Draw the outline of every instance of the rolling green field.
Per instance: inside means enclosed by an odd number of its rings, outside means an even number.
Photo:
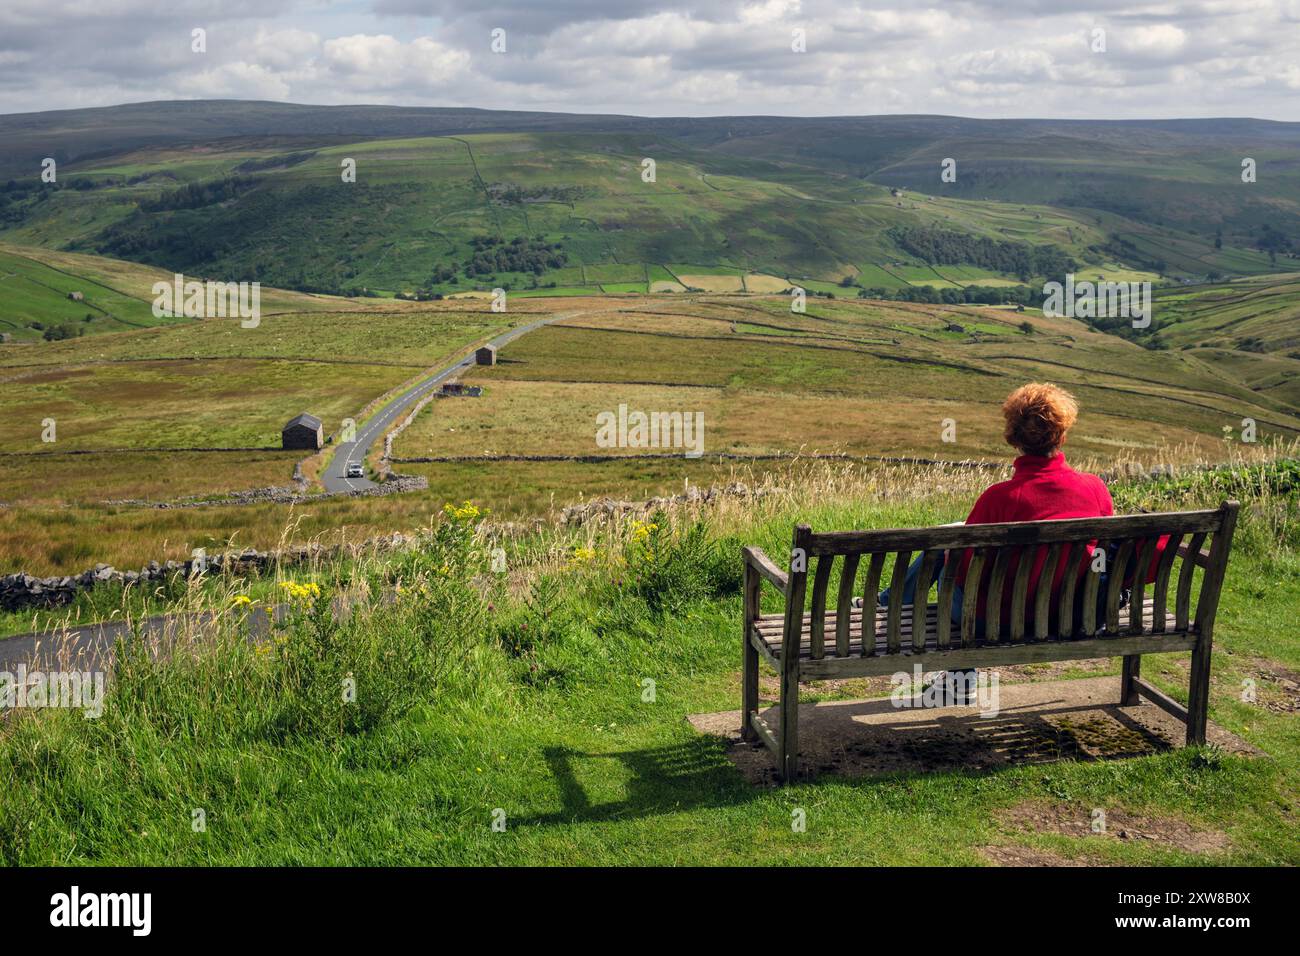
[[[1045,736],[1036,713],[1004,712],[995,720],[942,711],[935,720],[972,722],[972,746],[994,748],[1011,740],[1032,753],[986,769],[947,763],[913,739],[892,770],[860,776],[821,770],[792,788],[747,782],[725,737],[698,732],[686,718],[738,708],[739,544],[780,553],[796,520],[822,528],[923,526],[962,517],[981,477],[912,467],[857,486],[824,474],[801,491],[709,511],[699,533],[690,511],[659,515],[652,549],[631,521],[597,533],[558,530],[507,542],[510,576],[486,574],[473,518],[447,519],[412,553],[292,572],[285,583],[318,585],[321,597],[298,597],[273,640],[250,642],[236,594],[264,599],[263,583],[194,585],[183,606],[218,610],[218,624],[195,632],[189,652],[155,662],[145,653],[121,663],[98,720],[54,709],[10,722],[0,740],[0,861],[8,865],[379,865],[422,864],[633,865],[1006,865],[1297,865],[1295,684],[1300,652],[1290,623],[1299,594],[1294,488],[1282,495],[1263,471],[1247,469],[1217,481],[1113,487],[1122,509],[1201,507],[1229,493],[1246,502],[1215,631],[1209,718],[1258,752],[1152,747],[1143,735],[1125,755],[1087,757],[1089,728],[1064,726]],[[1119,659],[997,668],[1004,686],[1108,677],[1117,694]],[[1146,655],[1142,676],[1179,701],[1186,700],[1188,654]],[[810,684],[806,700],[881,698],[885,680]],[[337,702],[339,674],[355,675],[362,692],[354,708]],[[345,594],[352,612],[333,620],[327,602]],[[1099,807],[1113,823],[1102,835],[1087,824]],[[776,678],[764,670],[759,697],[771,702]],[[190,826],[194,807],[206,810],[205,833]],[[1248,679],[1258,692],[1248,703],[1240,690]],[[790,826],[799,809],[807,827]]]
[[[468,289],[642,291],[641,283],[672,281],[705,291],[741,291],[720,280],[690,282],[681,278],[763,273],[829,292],[846,276],[865,288],[919,285],[954,289],[984,278],[994,285],[1037,279],[970,264],[924,262],[899,246],[901,231],[935,228],[1020,246],[1051,246],[1072,257],[1082,270],[1118,275],[1260,273],[1272,267],[1251,234],[1205,235],[1168,200],[1154,208],[1169,215],[1144,216],[1053,190],[1039,197],[1032,187],[1008,185],[986,195],[979,187],[985,173],[971,173],[973,185],[954,190],[918,185],[895,195],[887,188],[912,166],[884,165],[869,178],[847,175],[833,155],[805,157],[804,163],[733,155],[728,149],[665,136],[649,147],[638,134],[518,132],[377,139],[309,145],[248,141],[229,146],[147,146],[72,164],[65,175],[82,188],[56,189],[11,200],[8,222],[0,218],[0,237],[14,243],[103,254],[190,273],[254,280],[282,288],[388,296],[416,292],[451,294]],[[1203,168],[1163,157],[1154,162],[1182,188],[1210,188]],[[485,241],[522,253],[478,262]],[[649,153],[656,159],[656,182],[643,182],[639,163]],[[1055,181],[1065,174],[1054,154],[1044,162]],[[356,182],[340,178],[345,161],[356,163]],[[1287,179],[1274,201],[1294,202]],[[1148,153],[1132,163],[1154,165]]]
[[[287,509],[265,504],[207,514],[138,514],[112,500],[175,500],[288,483],[293,463],[274,450],[283,421],[303,410],[323,417],[329,434],[438,362],[508,326],[566,310],[575,316],[510,344],[497,367],[469,372],[483,398],[432,402],[394,446],[401,469],[428,477],[431,490],[400,502],[317,503],[295,534],[374,533],[422,523],[445,500],[473,492],[504,517],[552,513],[580,497],[668,492],[743,468],[765,474],[767,456],[799,453],[1002,459],[998,403],[1020,381],[1049,378],[1073,389],[1085,408],[1069,454],[1093,466],[1219,460],[1248,418],[1262,441],[1293,441],[1300,432],[1295,313],[1300,296],[1284,245],[1267,251],[1261,230],[1300,221],[1288,128],[1015,124],[883,118],[729,120],[725,138],[713,123],[514,114],[462,129],[471,113],[196,103],[168,106],[168,125],[131,107],[37,118],[1,132],[0,246],[0,381],[0,459],[14,462],[0,486],[5,569],[78,570],[90,529],[103,527],[102,551],[120,563],[184,553],[193,542],[275,543],[285,529]],[[1146,332],[1046,317],[1036,310],[865,299],[986,288],[1030,293],[1060,267],[1085,277],[1156,284],[1156,319]],[[594,416],[620,406],[704,414],[706,458],[690,462],[521,462],[520,455],[626,457],[637,449],[595,447]],[[154,318],[151,287],[174,274],[265,282],[262,325]],[[1247,132],[1268,142],[1255,151],[1270,171],[1254,191],[1228,190],[1218,166]],[[22,158],[55,142],[62,151],[58,184],[30,183]],[[962,142],[959,182],[945,185],[926,170],[950,149],[953,135]],[[486,289],[508,288],[510,311],[490,314]],[[791,314],[785,288],[808,289],[808,313]],[[57,455],[41,439],[48,419],[57,422]],[[1221,221],[1204,223],[1196,198],[1210,200]],[[655,182],[641,179],[643,158],[656,160]],[[329,135],[305,128],[330,115]],[[132,461],[151,470],[132,480]]]
[[[183,610],[181,654],[122,653],[101,721],[60,710],[14,716],[0,731],[0,864],[802,864],[1295,865],[1300,755],[1294,610],[1300,598],[1300,271],[1300,133],[1289,124],[1231,121],[1071,123],[895,117],[677,119],[198,101],[0,119],[0,573],[76,574],[102,561],[123,569],[230,548],[354,544],[398,531],[420,535],[409,550],[357,552],[266,573],[84,592],[70,608],[0,613],[0,638],[36,628]],[[1141,748],[1126,757],[1089,757],[1087,728],[1057,728],[1033,755],[990,770],[934,765],[923,750],[883,777],[821,772],[786,790],[747,782],[726,739],[696,731],[686,718],[739,706],[740,545],[785,554],[795,522],[831,529],[924,526],[963,518],[979,491],[1010,473],[1000,403],[1024,381],[1054,381],[1077,395],[1082,411],[1065,450],[1073,466],[1106,473],[1119,512],[1207,507],[1233,496],[1244,502],[1215,637],[1210,718],[1259,752]],[[289,485],[300,462],[311,490],[325,456],[279,450],[282,423],[304,410],[321,417],[332,440],[346,417],[362,423],[407,386],[508,328],[559,318],[503,346],[496,363],[459,372],[482,396],[432,399],[393,440],[393,471],[427,479],[428,489],[373,497],[314,496],[289,504],[235,495]],[[1043,315],[1036,290],[1063,274],[1155,285],[1151,328]],[[265,282],[262,323],[154,317],[151,289],[174,275]],[[703,418],[701,451],[598,442],[599,419],[621,408]],[[1117,676],[1117,659],[1002,669],[1008,685]],[[726,488],[728,493],[590,521],[564,509],[608,498],[635,501]],[[1188,659],[1148,655],[1142,676],[1185,701]],[[1098,807],[1150,840],[1087,835],[1075,825]],[[850,681],[809,687],[819,701],[881,697],[884,682]],[[974,736],[1042,737],[1034,715],[1012,714]],[[248,616],[281,601],[284,624],[255,641]],[[45,155],[60,156],[58,184],[33,181]],[[1259,183],[1240,183],[1238,156],[1260,160]],[[357,707],[339,708],[344,677],[364,688]],[[939,159],[958,156],[958,182],[939,180]],[[1133,480],[1156,466],[1180,466],[1180,476]],[[807,289],[806,312],[791,312],[790,286]],[[494,288],[509,290],[507,311],[490,311]],[[505,574],[484,562],[496,546],[507,555]],[[207,832],[191,829],[192,808],[206,808]]]
[[[1015,385],[1034,378],[1058,381],[1079,395],[1084,413],[1067,449],[1073,462],[1091,468],[1217,460],[1238,449],[1241,420],[1255,419],[1259,444],[1295,441],[1300,423],[1285,323],[1273,323],[1264,353],[1228,348],[1147,348],[1068,319],[1002,308],[814,298],[804,314],[791,313],[785,296],[673,295],[527,297],[505,314],[493,314],[481,298],[422,303],[329,299],[352,308],[272,314],[250,331],[234,320],[189,321],[59,342],[12,344],[0,352],[0,376],[7,382],[0,431],[10,467],[0,485],[0,534],[9,570],[77,572],[92,552],[126,566],[236,542],[261,547],[278,543],[291,521],[295,540],[356,538],[420,526],[447,501],[473,497],[504,519],[553,514],[582,499],[604,495],[637,498],[760,477],[772,469],[771,456],[803,454],[1005,460],[998,404]],[[175,500],[289,483],[294,456],[274,451],[282,422],[303,409],[324,417],[328,433],[383,395],[494,332],[562,310],[572,316],[509,344],[496,367],[471,369],[465,380],[486,386],[482,398],[438,400],[428,405],[393,445],[397,471],[427,477],[430,490],[381,500],[314,503],[296,510],[273,504],[167,511],[106,502]],[[678,449],[600,448],[595,442],[596,416],[619,407],[704,415],[703,456],[688,462]],[[1156,306],[1155,335],[1174,335],[1198,303],[1197,322],[1226,296],[1294,303],[1294,282],[1281,278],[1171,290]],[[529,455],[593,457],[592,461],[520,461]],[[40,441],[48,417],[58,422],[58,444]],[[646,452],[669,455],[653,461],[628,458]],[[157,449],[178,449],[162,465]]]

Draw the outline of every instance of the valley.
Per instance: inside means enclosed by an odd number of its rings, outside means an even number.
[[[98,561],[128,566],[214,549],[363,538],[426,524],[446,501],[473,500],[504,521],[554,519],[566,506],[598,496],[640,499],[740,481],[841,456],[860,467],[892,458],[1005,463],[998,404],[1017,382],[1046,378],[1072,389],[1084,408],[1070,460],[1097,470],[1191,464],[1285,446],[1300,437],[1300,261],[1268,237],[1300,221],[1300,203],[1289,160],[1300,143],[1284,124],[1209,129],[1195,124],[1069,124],[877,117],[809,121],[743,118],[719,125],[677,120],[255,105],[216,102],[160,107],[174,122],[151,128],[142,105],[0,121],[0,332],[0,572],[73,573]],[[1152,324],[1044,315],[1043,287],[1068,272],[1090,281],[1152,283]],[[703,416],[700,457],[597,444],[597,416],[620,408]],[[155,285],[179,276],[261,284],[261,322],[157,315]],[[451,376],[483,394],[427,401],[384,454],[383,436],[411,411],[393,401],[481,343],[524,329],[491,366],[467,366]],[[1217,170],[1240,142],[1282,161],[1255,192],[1232,191]],[[279,428],[302,411],[323,421],[324,449],[308,455],[279,449]],[[319,497],[380,482],[390,471],[427,480],[428,489],[378,497]],[[28,165],[38,143],[57,143],[58,182],[40,183]],[[370,442],[363,479],[347,479],[349,422]],[[940,159],[957,152],[957,182],[939,179]],[[245,499],[259,488],[299,502]],[[1212,227],[1197,218],[1207,202],[1219,211]]]

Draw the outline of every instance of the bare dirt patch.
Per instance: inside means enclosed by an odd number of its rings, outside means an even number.
[[[847,777],[963,770],[984,770],[1013,765],[1048,763],[1063,760],[1105,760],[1150,755],[1182,745],[1185,729],[1181,722],[1150,703],[1119,707],[1119,678],[1109,676],[1052,682],[1009,683],[999,688],[998,710],[982,716],[978,707],[898,707],[889,698],[822,701],[800,704],[800,763],[806,777],[829,773]],[[766,786],[777,783],[776,767],[766,747],[740,740],[740,711],[689,716],[689,721],[698,731],[728,738],[728,756],[751,784]],[[1258,753],[1249,744],[1211,723],[1207,732],[1210,742],[1229,752],[1248,754]],[[774,733],[779,725],[779,705],[762,711],[763,720]],[[769,695],[774,689],[769,683],[762,689]]]
[[[1103,865],[1090,858],[1069,858],[1044,849],[1019,845],[996,845],[978,848],[980,853],[996,866],[1021,867],[1085,867]]]
[[[1247,673],[1256,681],[1255,690],[1257,704],[1273,712],[1285,714],[1300,712],[1300,675],[1272,662],[1257,658],[1253,663],[1253,673]]]
[[[1010,808],[998,814],[998,822],[1014,832],[1057,835],[1098,840],[1146,842],[1158,846],[1196,854],[1211,854],[1225,851],[1231,847],[1231,839],[1221,831],[1199,828],[1178,817],[1159,817],[1134,814],[1117,808],[1091,808],[1081,804],[1049,804],[1026,802]],[[1093,818],[1098,809],[1105,815],[1098,817],[1098,829],[1094,830]]]

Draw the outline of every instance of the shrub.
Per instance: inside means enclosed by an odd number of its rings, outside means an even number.
[[[738,591],[740,583],[739,564],[735,557],[740,548],[735,539],[720,539],[712,537],[706,522],[697,520],[682,530],[674,529],[664,511],[655,511],[648,521],[634,521],[624,555],[627,567],[626,586],[641,598],[654,613],[675,612],[691,602]]]

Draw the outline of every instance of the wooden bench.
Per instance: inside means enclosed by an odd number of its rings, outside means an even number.
[[[772,749],[784,781],[795,780],[798,768],[798,699],[800,682],[910,672],[916,663],[932,671],[1123,655],[1120,705],[1133,705],[1143,697],[1184,721],[1188,745],[1205,742],[1213,627],[1239,505],[1232,500],[1213,510],[1096,518],[929,528],[814,533],[807,524],[795,527],[790,574],[782,571],[758,548],[744,548],[742,736]],[[1141,655],[1192,650],[1189,702],[1185,708],[1140,678]],[[762,657],[780,674],[780,720],[775,735],[758,716],[758,669]],[[1040,580],[1050,583],[1063,561],[1066,571],[1055,599],[1050,586],[1038,587],[1031,598],[1029,584],[1034,560],[1019,560],[1025,553],[1046,554]],[[951,618],[959,559],[966,548],[973,551],[958,626]],[[902,602],[906,569],[916,554],[924,555],[915,594],[926,596],[917,608]],[[783,613],[761,614],[762,582],[772,584],[784,597]],[[1105,592],[1088,547],[1093,544],[1109,554]],[[888,605],[876,605],[882,582],[891,585]],[[951,553],[937,582],[933,568],[945,550]],[[1156,562],[1154,584],[1132,569],[1148,569]],[[1131,590],[1129,604],[1121,608],[1127,573]],[[1158,537],[1170,535],[1166,548],[1157,555]],[[1003,616],[1004,593],[1010,588],[1009,615]],[[811,606],[805,611],[809,575],[812,579]],[[981,592],[986,606],[982,624],[978,614]],[[931,585],[937,585],[937,602],[929,602]],[[1198,592],[1193,579],[1202,568]]]

